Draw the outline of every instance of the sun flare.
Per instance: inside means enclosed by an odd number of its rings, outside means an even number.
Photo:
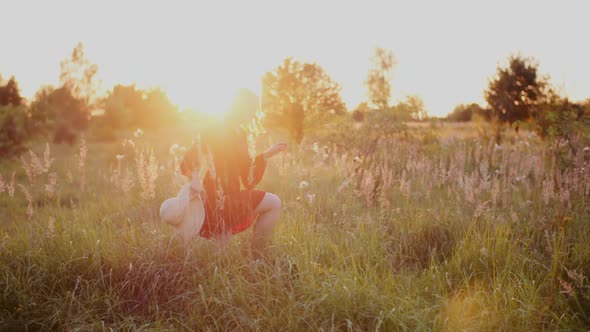
[[[214,89],[205,89],[195,92],[190,91],[186,92],[179,89],[179,91],[171,90],[169,93],[171,99],[179,105],[180,109],[191,109],[210,116],[221,117],[226,114],[231,100],[232,94],[230,90]]]

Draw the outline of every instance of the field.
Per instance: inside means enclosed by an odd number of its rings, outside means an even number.
[[[495,331],[586,330],[590,327],[590,204],[590,157],[585,151],[566,163],[531,132],[512,133],[500,146],[472,126],[436,125],[409,125],[394,134],[372,136],[358,126],[306,138],[303,144],[272,160],[260,188],[280,195],[284,207],[268,260],[252,261],[246,252],[251,230],[234,237],[225,252],[219,254],[208,240],[195,239],[186,251],[170,240],[171,228],[158,220],[159,203],[176,192],[183,180],[174,174],[176,160],[195,132],[189,127],[121,136],[116,142],[100,143],[89,137],[84,145],[48,145],[41,141],[20,159],[0,161],[1,186],[0,198],[0,330],[312,330],[389,331],[404,330]],[[274,141],[278,135],[259,136],[260,147]]]

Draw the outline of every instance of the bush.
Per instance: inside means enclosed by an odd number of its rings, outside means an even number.
[[[446,120],[456,122],[467,122],[472,121],[475,117],[479,117],[489,121],[491,120],[491,110],[482,108],[479,104],[473,103],[468,105],[462,104],[457,105],[451,113],[447,115]]]
[[[25,145],[29,138],[30,134],[27,130],[27,118],[24,106],[18,106],[8,105],[6,106],[0,106],[0,157],[12,156],[21,152],[25,149]]]
[[[82,131],[85,131],[88,127],[90,116],[90,108],[84,100],[74,97],[69,89],[66,86],[55,89],[49,87],[43,88],[37,93],[34,101],[31,106],[30,113],[30,123],[31,129],[40,134],[48,133],[53,135],[54,142],[59,143],[65,142],[72,144]]]

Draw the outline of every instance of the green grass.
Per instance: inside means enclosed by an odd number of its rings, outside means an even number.
[[[0,170],[5,182],[15,170],[16,180],[33,194],[33,217],[27,218],[27,200],[19,187],[13,197],[0,192],[0,330],[303,330],[403,330],[493,331],[538,330],[587,330],[590,322],[590,245],[587,240],[590,233],[587,184],[590,174],[587,160],[565,169],[554,167],[546,149],[536,138],[524,135],[500,147],[467,135],[451,142],[394,137],[381,140],[372,164],[360,162],[367,172],[343,185],[359,164],[352,158],[362,155],[363,141],[334,153],[331,142],[318,141],[329,146],[326,154],[313,151],[310,143],[272,161],[260,189],[277,193],[283,199],[283,211],[268,261],[252,262],[245,250],[252,231],[235,236],[224,254],[218,254],[207,240],[196,238],[185,252],[170,240],[171,229],[157,219],[159,203],[178,189],[168,148],[174,143],[189,145],[190,133],[178,130],[136,139],[136,148],[152,147],[160,168],[154,199],[142,200],[133,153],[118,143],[89,143],[84,193],[80,189],[75,146],[52,146],[53,165],[48,173],[57,172],[57,192],[51,198],[43,190],[49,174],[41,174],[34,185],[29,184],[18,160],[1,161]],[[115,155],[123,153],[122,169],[130,168],[136,184],[127,194],[109,182],[117,164]],[[555,190],[543,192],[549,181],[554,182]],[[44,143],[33,148],[40,155]],[[299,189],[301,180],[310,186]],[[68,169],[74,176],[69,184]],[[375,190],[380,180],[384,186]]]

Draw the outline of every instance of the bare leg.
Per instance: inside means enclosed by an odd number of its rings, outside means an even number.
[[[281,200],[277,195],[270,193],[266,193],[263,199],[254,212],[254,213],[260,215],[259,216],[254,226],[254,231],[252,243],[252,253],[255,258],[259,258],[265,254],[268,240],[274,228],[278,222],[281,208]]]

